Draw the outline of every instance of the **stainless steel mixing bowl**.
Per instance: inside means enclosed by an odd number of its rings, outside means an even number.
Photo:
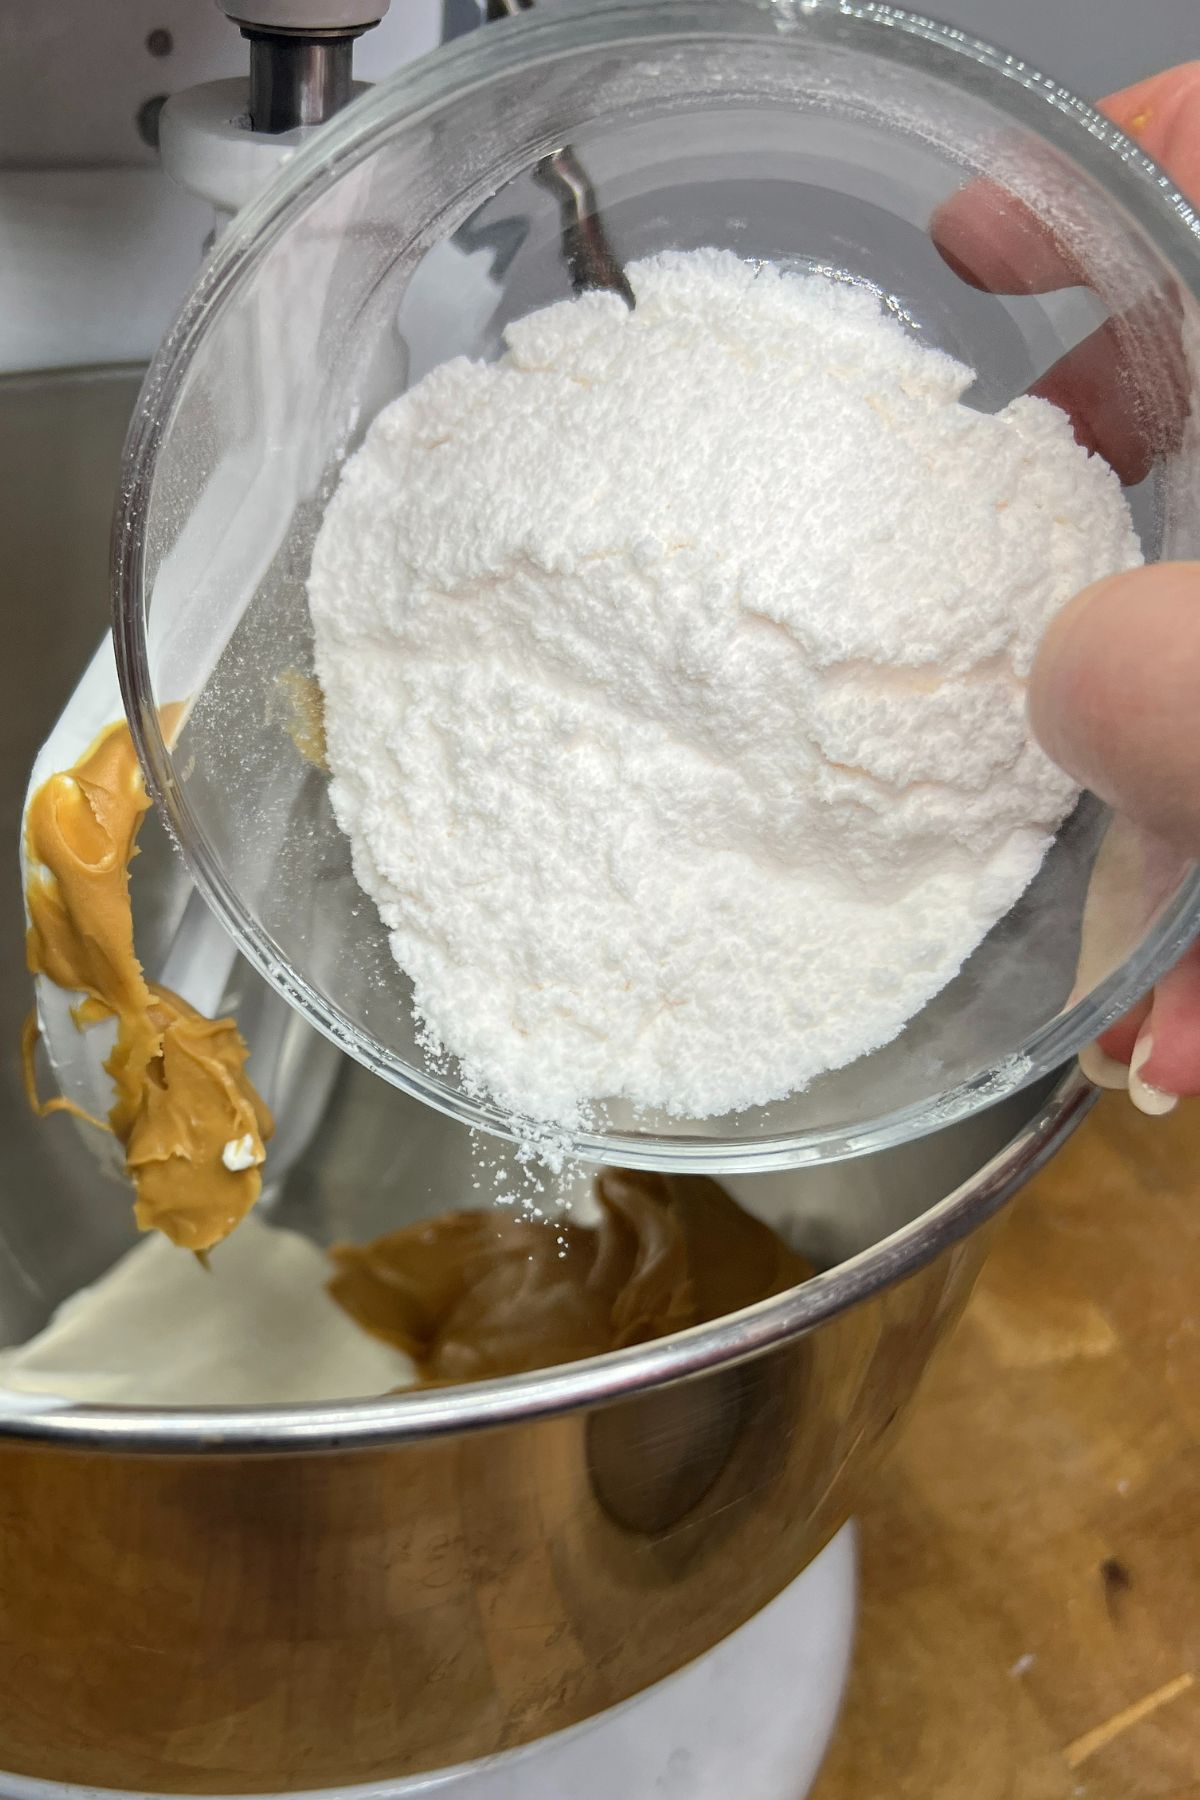
[[[214,1413],[71,1409],[8,1419],[0,1446],[0,1768],[57,1781],[154,1793],[281,1791],[378,1780],[478,1759],[590,1717],[677,1669],[755,1614],[799,1573],[843,1522],[902,1417],[931,1353],[962,1307],[985,1253],[987,1220],[1083,1115],[1089,1093],[1074,1075],[1039,1097],[1027,1093],[944,1133],[878,1157],[772,1180],[787,1183],[788,1235],[830,1268],[809,1284],[730,1319],[647,1347],[519,1379],[336,1406]],[[331,1221],[395,1136],[374,1102],[386,1089],[350,1069],[294,1209]],[[437,1138],[401,1145],[399,1163],[433,1176],[452,1125],[426,1113]],[[81,1237],[112,1209],[111,1196],[77,1192],[75,1228]],[[59,1246],[44,1241],[40,1261],[52,1280]],[[0,1308],[9,1306],[15,1278],[6,1273]]]
[[[17,1776],[146,1792],[242,1793],[362,1782],[452,1765],[520,1744],[594,1715],[687,1662],[750,1617],[795,1577],[846,1517],[973,1283],[995,1212],[1084,1115],[1090,1091],[1072,1074],[903,1148],[818,1169],[744,1179],[736,1188],[827,1271],[805,1287],[718,1324],[630,1352],[513,1381],[339,1406],[214,1413],[62,1409],[8,1415],[0,1426],[0,1769]],[[16,834],[25,768],[90,647],[102,616],[107,502],[133,385],[118,374],[0,383],[0,536],[21,652],[0,664],[3,827]],[[0,1214],[0,1339],[31,1334],[59,1301],[133,1242],[126,1192],[104,1176],[69,1121],[32,1121],[21,1093],[15,1045],[29,990],[13,956],[0,991],[0,1112],[5,1138],[5,1204]],[[276,1216],[319,1237],[361,1235],[441,1207],[471,1179],[473,1153],[464,1130],[347,1063],[313,1149],[287,1181]],[[19,895],[7,886],[0,925],[11,945],[20,935]]]

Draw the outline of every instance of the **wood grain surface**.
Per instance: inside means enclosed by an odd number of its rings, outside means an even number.
[[[1141,1118],[1123,1096],[1107,1096],[1065,1150],[1013,1205],[968,1311],[931,1373],[900,1445],[880,1476],[861,1520],[863,1594],[858,1648],[843,1721],[812,1800],[1196,1800],[1200,1795],[1200,1102],[1186,1103],[1167,1119]]]

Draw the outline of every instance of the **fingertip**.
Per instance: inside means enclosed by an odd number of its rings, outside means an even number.
[[[977,177],[937,207],[930,222],[930,237],[943,260],[963,280],[977,289],[1004,294],[1034,294],[1079,284],[1081,277],[1049,227],[1025,202],[996,182]]]
[[[1130,1062],[1138,1079],[1156,1093],[1177,1096],[1200,1095],[1200,945],[1194,945],[1160,981],[1155,990],[1152,1007],[1142,1027]]]
[[[1130,1062],[1128,1074],[1128,1089],[1130,1098],[1137,1110],[1148,1116],[1165,1116],[1176,1109],[1180,1097],[1178,1093],[1151,1083],[1145,1071],[1153,1052],[1153,1037],[1147,1032],[1140,1038]]]
[[[1049,626],[1031,673],[1028,700],[1031,728],[1047,753],[1076,780],[1189,858],[1200,853],[1200,743],[1195,698],[1200,689],[1200,563],[1159,564],[1109,577],[1078,594]]]
[[[1147,996],[1097,1039],[1097,1047],[1107,1062],[1121,1066],[1126,1075],[1131,1058],[1144,1024],[1149,1016],[1151,1008],[1151,998]]]
[[[1120,1091],[1128,1088],[1129,1064],[1110,1055],[1096,1042],[1086,1046],[1080,1051],[1078,1059],[1081,1072],[1094,1086],[1111,1091]]]
[[[1200,110],[1200,60],[1191,60],[1164,70],[1099,101],[1097,107],[1168,171],[1183,192],[1194,199],[1200,196],[1200,134],[1195,126]]]
[[[942,259],[954,274],[967,285],[979,291],[989,291],[985,283],[976,273],[972,266],[952,247],[953,237],[946,240],[939,236],[938,222],[935,216],[932,232],[934,243]]]
[[[1124,575],[1106,577],[1080,591],[1055,615],[1043,635],[1033,663],[1027,693],[1028,714],[1035,737],[1049,756],[1084,786],[1095,786],[1094,740],[1102,728],[1110,695],[1093,670],[1098,628],[1102,638],[1110,611],[1109,590],[1116,588],[1116,608],[1119,614],[1127,603]]]

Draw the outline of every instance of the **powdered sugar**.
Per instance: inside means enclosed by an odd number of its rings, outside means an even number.
[[[1074,791],[1028,738],[1023,682],[1051,614],[1084,583],[1140,559],[1116,476],[1075,445],[1067,419],[1046,403],[1023,398],[992,418],[958,404],[971,372],[915,341],[864,292],[702,251],[635,265],[636,312],[597,292],[514,324],[500,364],[448,363],[384,411],[345,470],[316,544],[309,586],[336,812],[431,1038],[461,1061],[466,1078],[524,1116],[573,1125],[587,1102],[612,1096],[703,1117],[777,1098],[885,1043],[945,983],[1030,880]]]

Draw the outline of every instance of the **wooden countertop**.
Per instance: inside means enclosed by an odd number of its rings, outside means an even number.
[[[1062,1153],[1012,1206],[970,1307],[915,1403],[908,1429],[861,1516],[862,1591],[859,1645],[842,1724],[812,1800],[1195,1800],[1200,1794],[1200,1102],[1186,1103],[1165,1120],[1142,1119],[1123,1096],[1108,1096]]]

